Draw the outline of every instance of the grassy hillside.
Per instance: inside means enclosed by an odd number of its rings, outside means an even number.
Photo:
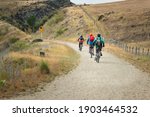
[[[32,45],[28,48],[21,51],[14,52],[10,53],[7,57],[1,58],[0,59],[0,99],[4,98],[8,98],[19,94],[19,92],[25,93],[30,93],[30,94],[37,91],[43,90],[43,89],[44,82],[46,83],[52,81],[56,76],[64,74],[69,72],[73,67],[77,65],[79,56],[78,55],[75,51],[67,46],[64,45],[51,42],[43,42],[43,43]],[[42,57],[38,54],[41,50],[45,52],[45,57]],[[39,84],[43,84],[43,85],[41,85]]]
[[[150,73],[150,67],[149,69],[150,63],[150,58],[148,54],[150,46],[150,31],[149,33],[150,27],[150,1],[148,0],[125,0],[127,1],[120,2],[103,4],[82,6],[88,14],[94,18],[94,20],[98,26],[100,32],[105,38],[109,39],[113,39],[121,41],[123,44],[127,44],[130,50],[131,50],[130,46],[132,49],[136,47],[142,49],[139,51],[143,51],[143,53],[143,54],[139,54],[133,55],[134,51],[132,52],[126,52],[117,45],[117,46],[106,44],[106,50],[128,61],[133,64],[137,67],[145,72],[146,72]],[[145,53],[148,53],[146,57]]]
[[[128,0],[126,1],[114,3],[104,4],[94,5],[84,6],[84,7],[95,19],[103,29],[103,34],[107,35],[107,37],[122,41],[127,42],[133,43],[137,42],[138,43],[139,42],[144,46],[150,47],[150,32],[149,34],[150,26],[150,1],[148,0]]]
[[[96,31],[95,27],[93,23],[83,11],[78,7],[67,7],[69,8],[62,9],[62,10],[57,12],[52,18],[48,20],[43,27],[44,27],[43,37],[51,40],[52,39],[57,39],[61,40],[63,39],[75,42],[76,41],[77,43],[77,39],[81,34],[86,38],[87,38],[87,34],[92,33],[96,33]],[[36,38],[40,37],[40,33],[38,30],[34,35],[33,37]]]
[[[19,29],[13,25],[14,25],[26,20],[21,20],[18,18],[13,19],[16,13],[21,9],[23,10],[17,14],[17,18],[19,16],[31,15],[27,13],[30,6],[26,1],[24,2],[17,1],[18,6],[16,8],[14,1],[10,2],[10,1],[0,2],[0,15],[0,28],[1,26],[0,35],[0,99],[7,98],[17,95],[21,92],[26,94],[27,93],[32,93],[41,90],[43,90],[43,86],[39,84],[46,84],[43,82],[49,82],[53,80],[56,76],[67,73],[75,66],[78,64],[79,56],[75,51],[67,46],[49,41],[36,44],[33,44],[28,41],[36,38],[40,38],[40,34],[37,30],[37,33],[29,35]],[[50,34],[49,32],[51,27],[55,27],[53,31],[54,31],[54,36],[59,37],[66,29],[61,30],[60,24],[58,26],[55,24],[60,23],[65,20],[65,11],[61,11],[56,14],[49,20],[48,24],[49,24],[47,28],[44,27],[44,33],[47,32],[46,35],[43,35],[44,38],[48,38]],[[40,7],[41,13],[43,15],[47,9],[42,2],[36,6],[40,6],[36,10]],[[3,53],[5,54],[5,49],[10,46],[10,51],[7,56],[2,57]],[[34,11],[35,3],[31,3],[33,7],[28,11],[32,10],[36,13],[38,11]],[[14,21],[14,23],[10,24],[6,21],[7,18]],[[61,1],[57,0],[56,4],[61,3],[68,0]],[[45,53],[44,57],[40,56],[41,51]],[[56,6],[52,7],[49,6],[50,9],[55,10]],[[48,19],[47,15],[44,15],[44,19]],[[42,15],[36,14],[40,17]],[[8,7],[11,5],[13,7]],[[47,26],[46,24],[43,26]]]
[[[40,26],[44,24],[55,12],[55,11],[59,10],[59,8],[71,5],[70,0],[24,0],[18,1],[20,0],[17,0],[13,1],[0,1],[0,20],[2,20],[6,21],[24,31],[29,33],[34,32],[36,32]]]
[[[0,28],[1,26],[0,35],[0,51],[2,51],[2,50],[7,48],[8,47],[12,44],[19,40],[29,40],[32,38],[30,37],[32,36],[28,35],[17,28],[11,25],[4,21],[0,21]]]
[[[21,31],[15,27],[3,21],[0,21],[1,30],[0,31],[0,44],[1,49],[5,49],[8,45],[12,45],[10,48],[11,52],[5,57],[1,57],[1,50],[0,53],[0,99],[7,98],[17,95],[21,92],[26,94],[27,93],[32,93],[41,90],[43,90],[43,86],[39,85],[45,82],[49,82],[53,80],[56,76],[67,73],[75,66],[78,64],[79,56],[75,51],[67,46],[59,44],[52,42],[45,42],[37,44],[32,44],[27,41],[23,41],[26,40],[31,39],[31,36]],[[40,55],[40,51],[45,52],[45,57],[41,57]]]

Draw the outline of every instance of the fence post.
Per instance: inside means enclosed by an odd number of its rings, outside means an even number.
[[[126,53],[128,49],[128,45],[126,43]]]
[[[129,52],[131,52],[131,47],[129,47]]]
[[[136,56],[137,55],[137,51],[138,49],[136,46],[135,51]]]
[[[142,51],[142,55],[145,55],[145,52],[143,47]]]
[[[140,50],[141,50],[139,46],[138,51],[138,55],[140,55]]]
[[[150,51],[148,47],[147,56],[149,56],[149,51]]]
[[[132,49],[132,55],[134,52],[134,50],[133,52],[134,48],[133,46]]]

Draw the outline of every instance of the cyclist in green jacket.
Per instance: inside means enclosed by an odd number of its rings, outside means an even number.
[[[103,47],[105,47],[105,42],[102,36],[100,35],[102,34],[97,34],[97,36],[94,41],[95,42],[93,42],[96,47],[96,52],[97,54],[100,50],[101,54],[102,57],[102,52],[101,52]]]

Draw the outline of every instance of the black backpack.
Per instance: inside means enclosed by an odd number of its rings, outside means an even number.
[[[98,38],[97,40],[97,44],[96,42],[97,46],[101,46],[101,42]]]

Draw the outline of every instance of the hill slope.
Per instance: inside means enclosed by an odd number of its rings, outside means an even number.
[[[18,1],[20,0],[16,0],[14,1],[6,1],[4,2],[0,1],[0,20],[4,20],[16,26],[22,30],[24,31],[31,32],[31,28],[34,33],[37,29],[38,29],[40,25],[44,24],[48,18],[49,18],[53,15],[55,11],[62,7],[67,6],[68,6],[71,4],[70,0],[41,0],[35,1],[37,0],[32,0],[24,1],[26,0]]]
[[[105,4],[93,5],[86,6],[82,7],[84,8],[94,17],[96,21],[100,23],[100,27],[102,25],[104,25],[105,29],[104,33],[111,38],[127,42],[134,42],[149,41],[150,39],[150,31],[149,33],[150,27],[150,1],[148,0],[128,0],[126,1],[114,3]]]
[[[71,5],[70,0],[29,0],[12,0],[14,1],[6,0],[4,1],[0,0],[0,24],[1,28],[0,33],[0,50],[2,50],[8,47],[10,47],[9,46],[11,42],[9,41],[13,40],[14,41],[20,39],[28,39],[32,37],[24,33],[25,32],[29,33],[36,32],[34,31],[38,30],[39,26],[43,25],[53,14],[62,7],[68,6]],[[21,31],[25,31],[23,32]],[[18,28],[20,29],[17,29]]]
[[[31,39],[31,36],[25,33],[12,25],[7,23],[8,22],[2,21],[0,21],[0,28],[1,26],[0,35],[0,51],[4,50],[5,49],[11,45],[9,44],[11,44],[18,40],[27,40]]]

